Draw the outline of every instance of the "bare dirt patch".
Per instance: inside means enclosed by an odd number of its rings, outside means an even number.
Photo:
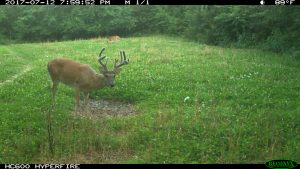
[[[56,164],[54,163],[61,164],[109,164],[113,164],[120,163],[120,161],[126,160],[133,156],[133,152],[131,150],[125,149],[120,148],[120,149],[114,151],[110,150],[102,150],[97,152],[92,150],[89,151],[85,153],[72,154],[63,157],[57,158],[44,158],[38,159],[38,163],[47,163]]]
[[[73,115],[86,116],[86,117],[101,116],[125,116],[136,115],[137,113],[133,105],[127,102],[118,101],[112,100],[106,100],[102,99],[98,100],[91,100],[90,98],[88,108],[88,112],[80,111],[82,112],[72,112]],[[83,107],[83,105],[80,105],[80,107]]]

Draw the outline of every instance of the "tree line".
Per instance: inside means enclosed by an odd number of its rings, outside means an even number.
[[[106,36],[116,34],[125,37],[141,35],[162,34],[166,34],[172,36],[177,36],[204,43],[215,45],[219,45],[239,47],[257,47],[277,52],[295,51],[299,51],[300,41],[299,43],[300,31],[299,7],[273,6],[6,6],[0,8],[0,43],[4,43],[8,41],[23,42],[53,41],[60,40],[66,40],[84,38],[91,38],[101,36]]]

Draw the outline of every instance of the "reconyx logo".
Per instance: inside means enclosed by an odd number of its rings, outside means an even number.
[[[267,161],[265,164],[268,168],[275,169],[291,169],[296,167],[297,165],[298,164],[294,161],[290,160],[269,160],[271,161]]]

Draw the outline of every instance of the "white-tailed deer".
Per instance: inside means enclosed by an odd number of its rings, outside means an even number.
[[[116,41],[120,39],[120,37],[116,35],[112,36],[109,36],[108,38],[108,42]]]
[[[67,85],[75,88],[75,111],[78,111],[79,107],[80,96],[80,92],[83,92],[85,96],[84,99],[84,107],[86,111],[88,101],[89,93],[90,92],[97,89],[100,89],[107,86],[113,87],[115,84],[115,77],[121,70],[121,66],[125,65],[129,63],[129,59],[126,59],[125,51],[120,51],[120,57],[121,59],[119,63],[117,59],[115,59],[114,68],[111,72],[107,68],[107,59],[105,65],[102,61],[107,56],[101,55],[105,49],[104,47],[100,52],[98,60],[99,64],[101,65],[100,70],[101,74],[97,74],[89,65],[80,63],[69,59],[62,58],[58,58],[48,62],[48,71],[50,75],[52,82],[53,82],[52,87],[52,101],[53,107],[55,104],[55,97],[57,89],[59,82],[61,82]]]

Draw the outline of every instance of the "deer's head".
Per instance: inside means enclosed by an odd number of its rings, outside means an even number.
[[[126,60],[126,56],[124,51],[120,51],[120,58],[121,58],[119,63],[118,64],[118,59],[115,59],[114,68],[114,69],[110,71],[107,69],[107,65],[108,59],[106,59],[106,63],[104,65],[103,61],[102,63],[103,59],[107,56],[103,55],[102,57],[102,54],[105,49],[104,47],[100,52],[98,62],[99,60],[100,66],[101,64],[100,71],[104,76],[106,80],[106,85],[112,87],[115,85],[115,76],[119,74],[121,70],[121,66],[125,65],[129,63],[129,59]]]

